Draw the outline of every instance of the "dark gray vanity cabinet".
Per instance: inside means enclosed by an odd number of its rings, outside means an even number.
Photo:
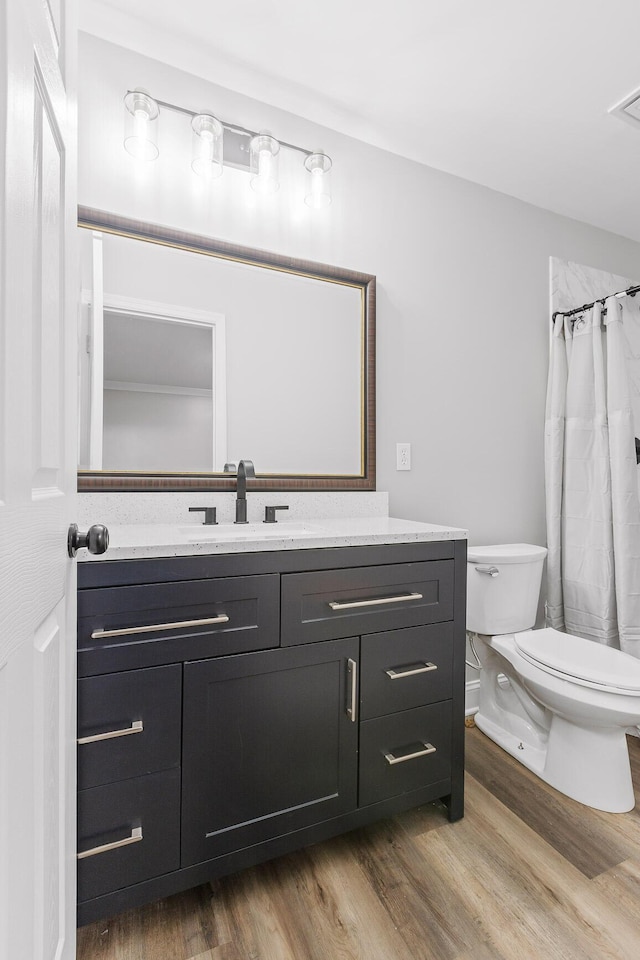
[[[81,923],[105,917],[438,798],[446,802],[451,821],[463,815],[464,656],[466,541],[454,541],[86,563],[79,564],[78,670],[78,916]]]

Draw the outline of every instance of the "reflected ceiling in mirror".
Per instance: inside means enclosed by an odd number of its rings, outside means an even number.
[[[375,276],[234,245],[81,207],[79,213],[82,293],[80,395],[79,490],[231,490],[236,482],[224,468],[240,459],[253,459],[257,474],[253,490],[375,490]]]

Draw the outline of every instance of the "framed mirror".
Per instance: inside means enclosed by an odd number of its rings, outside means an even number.
[[[234,468],[240,459],[252,459],[256,468],[255,490],[375,490],[375,276],[243,247],[91,209],[79,207],[81,265],[79,491],[227,490],[235,487]]]

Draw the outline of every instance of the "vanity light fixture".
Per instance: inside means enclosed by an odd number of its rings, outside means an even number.
[[[125,112],[125,126],[124,145],[128,153],[137,158],[154,161],[159,155],[158,142],[158,120],[161,109],[167,109],[190,117],[192,133],[191,167],[195,173],[204,178],[213,179],[221,176],[225,165],[249,173],[251,188],[260,194],[273,195],[280,187],[278,173],[280,149],[286,148],[303,154],[307,180],[304,199],[308,206],[319,209],[331,204],[330,173],[333,161],[321,151],[311,151],[296,145],[277,140],[265,131],[257,132],[215,117],[211,113],[196,112],[168,102],[152,98],[144,89],[128,90],[124,98]]]
[[[133,157],[149,161],[157,158],[159,154],[157,143],[157,134],[159,110],[157,102],[143,91],[137,90],[128,92],[125,98],[125,118],[124,147]]]
[[[331,159],[325,154],[320,151],[307,156],[304,162],[305,168],[308,173],[308,184],[305,193],[305,203],[316,210],[330,205],[331,199],[330,173],[332,165]]]

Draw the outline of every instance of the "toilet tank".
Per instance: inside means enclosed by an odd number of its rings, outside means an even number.
[[[467,558],[467,630],[490,636],[528,630],[535,625],[546,548],[534,545],[519,543],[477,547],[469,547]]]

